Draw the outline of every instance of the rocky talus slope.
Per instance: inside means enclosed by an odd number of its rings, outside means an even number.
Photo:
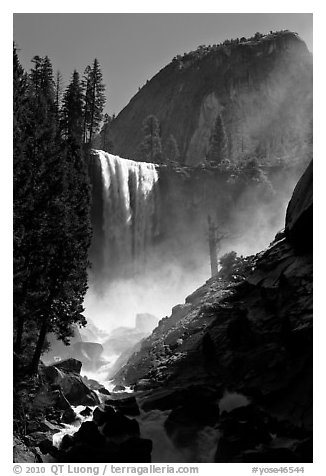
[[[243,275],[227,281],[218,276],[209,280],[186,299],[185,304],[174,307],[171,316],[161,320],[151,336],[144,340],[141,347],[115,376],[117,383],[135,385],[135,390],[143,390],[141,405],[146,412],[154,409],[172,410],[165,423],[166,430],[177,446],[184,444],[183,434],[191,435],[207,424],[217,429],[220,435],[215,458],[217,462],[247,461],[312,462],[312,162],[297,185],[287,209],[285,229],[277,235],[268,249],[247,259]],[[230,392],[245,396],[246,404],[227,412],[223,410],[221,402]]]

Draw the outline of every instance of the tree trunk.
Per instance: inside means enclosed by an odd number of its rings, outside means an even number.
[[[17,327],[16,338],[14,346],[14,350],[17,355],[20,355],[21,351],[22,340],[24,324],[25,322],[24,316],[20,316],[18,319],[18,323]]]
[[[40,331],[39,336],[34,353],[30,369],[31,374],[36,374],[38,369],[39,362],[42,352],[47,331],[48,323],[47,319],[44,316],[42,323]]]
[[[216,232],[216,228],[213,224],[210,216],[208,216],[209,232],[209,246],[210,256],[211,272],[211,276],[214,277],[218,272],[217,248]]]

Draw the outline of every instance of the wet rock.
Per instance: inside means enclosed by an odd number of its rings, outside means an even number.
[[[69,424],[74,422],[76,420],[77,416],[75,412],[72,408],[68,408],[70,409],[65,410],[62,415],[61,419],[63,423]]]
[[[100,434],[98,427],[94,421],[87,421],[82,423],[82,424],[78,430],[74,435],[74,442],[85,444],[92,446],[97,447],[103,446],[104,442],[103,435]]]
[[[71,359],[64,360],[53,365],[48,367],[56,367],[57,369],[62,370],[66,372],[70,372],[80,374],[80,371],[82,366],[82,362],[76,359],[72,358],[69,358]]]
[[[125,386],[118,384],[113,388],[113,392],[116,392],[123,391],[127,388]]]
[[[149,379],[140,379],[134,386],[134,391],[142,391],[147,390],[152,388],[153,384],[153,382]]]
[[[115,414],[115,410],[110,406],[105,406],[101,407],[97,407],[93,412],[93,421],[99,426],[101,426],[106,423],[109,422],[114,415]]]
[[[60,450],[65,450],[73,446],[74,442],[74,438],[72,435],[66,434],[65,434],[62,439],[60,445]]]
[[[112,394],[104,387],[102,387],[98,389],[98,392],[104,395],[108,395]]]
[[[139,423],[134,419],[130,419],[125,416],[119,412],[115,412],[110,418],[110,420],[105,425],[102,430],[103,435],[110,440],[117,441],[126,440],[132,437],[139,437],[140,435]]]
[[[53,446],[52,440],[48,439],[43,439],[45,440],[40,441],[38,445],[39,448],[42,454],[49,454],[53,456],[54,455],[58,453],[58,449]],[[67,436],[69,435],[64,435]]]
[[[91,415],[92,413],[92,409],[88,407],[85,407],[84,410],[83,410],[78,414],[84,417],[87,417]]]
[[[83,381],[82,377],[76,372],[68,372],[54,366],[48,366],[43,370],[50,385],[54,385],[58,387],[71,405],[88,405],[93,406],[99,404],[100,402],[98,397],[94,390],[90,389]],[[79,367],[79,363],[73,359],[69,359],[69,361],[62,362],[63,365],[71,368],[77,368],[73,366]]]
[[[136,416],[140,414],[139,407],[135,397],[133,396],[119,396],[119,398],[113,397],[106,400],[106,405],[109,405],[113,407],[117,410],[126,415],[132,416]]]

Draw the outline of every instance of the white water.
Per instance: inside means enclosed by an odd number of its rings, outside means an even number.
[[[138,162],[118,157],[102,151],[97,151],[100,159],[103,188],[103,227],[105,243],[103,253],[104,265],[109,267],[114,263],[125,265],[131,262],[135,268],[144,263],[146,256],[146,248],[151,242],[155,231],[154,226],[154,219],[156,209],[154,187],[159,178],[155,164]]]

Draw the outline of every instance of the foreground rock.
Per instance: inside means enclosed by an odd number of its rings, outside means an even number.
[[[47,453],[55,457],[57,462],[90,463],[125,462],[130,463],[151,462],[151,458],[152,444],[151,440],[141,438],[139,426],[137,420],[128,418],[119,411],[114,409],[111,405],[98,406],[94,411],[92,421],[83,422],[78,431],[71,436],[66,434],[61,442],[59,449],[52,446],[46,449]]]
[[[55,365],[48,366],[44,368],[44,374],[49,385],[54,386],[60,389],[65,397],[71,405],[88,405],[93,406],[100,403],[99,399],[96,393],[85,384],[82,378],[79,374],[81,367],[81,362],[74,359],[69,359],[69,360],[61,362]]]

